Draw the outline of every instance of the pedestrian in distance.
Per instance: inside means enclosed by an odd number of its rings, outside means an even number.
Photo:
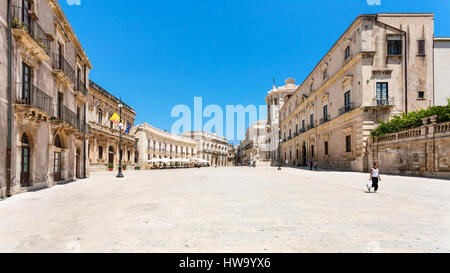
[[[379,186],[378,183],[379,181],[380,183],[381,179],[380,173],[378,168],[378,164],[376,161],[373,165],[373,167],[371,170],[370,175],[370,179],[372,183],[372,185],[367,184],[369,185],[367,187],[369,192],[371,192],[371,189],[374,188],[374,192],[377,192]]]
[[[313,162],[310,158],[309,163],[309,167],[311,171],[313,168]]]

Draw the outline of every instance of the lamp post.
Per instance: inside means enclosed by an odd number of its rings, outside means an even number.
[[[122,131],[123,125],[121,116],[123,115],[121,113],[123,106],[121,99],[118,106],[119,108],[119,120],[120,118],[119,127],[119,162],[117,178],[123,178],[124,176],[122,172]]]
[[[281,130],[282,129],[278,128],[278,134],[279,138],[277,142],[278,142],[278,149],[279,165],[278,170],[280,171],[282,170],[281,165],[282,165],[281,158],[281,133],[280,135]]]

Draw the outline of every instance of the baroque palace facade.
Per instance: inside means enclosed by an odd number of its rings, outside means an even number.
[[[198,153],[197,147],[197,143],[189,138],[169,133],[152,126],[146,123],[137,126],[135,134],[138,140],[137,145],[138,157],[137,161],[140,168],[143,169],[158,168],[162,166],[176,165],[179,166],[192,166],[196,161]]]
[[[10,21],[7,15],[7,1],[0,1],[0,119],[0,153],[2,157],[0,169],[0,196],[7,196],[87,176],[88,163],[86,153],[89,128],[86,122],[87,101],[89,70],[93,67],[57,1],[53,0],[13,0],[10,7]]]
[[[126,164],[126,168],[134,169],[135,163],[136,139],[133,134],[135,118],[136,114],[134,109],[122,102],[117,98],[95,83],[90,81],[88,116],[88,120],[90,128],[89,144],[88,149],[90,171],[100,171],[108,169],[108,164],[113,164],[113,169],[118,169],[120,156],[122,156],[122,164]],[[118,126],[110,120],[111,116],[115,113],[120,114],[123,121],[125,131],[128,128],[128,133],[122,133],[121,146],[119,146],[120,140],[120,132]],[[119,108],[120,103],[123,107]]]
[[[193,131],[189,132],[186,132],[181,135],[190,138],[196,142],[198,149],[198,158],[201,159],[209,164],[209,166],[215,166],[220,167],[227,166],[228,156],[228,143],[225,137],[218,136],[218,135],[200,131]]]
[[[379,120],[388,120],[395,115],[435,105],[443,104],[442,96],[436,96],[434,85],[434,14],[374,14],[360,16],[356,19],[293,94],[286,97],[284,104],[280,111],[282,147],[282,160],[290,165],[306,165],[311,161],[318,160],[319,167],[360,171],[367,171],[370,165],[368,144],[371,131],[376,127]]]

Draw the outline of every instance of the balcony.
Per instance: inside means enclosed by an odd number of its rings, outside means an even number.
[[[378,107],[392,107],[393,105],[393,98],[390,98],[386,99],[374,99],[373,102],[373,106]]]
[[[16,110],[17,113],[21,113],[23,117],[30,118],[37,121],[45,121],[49,118],[53,116],[53,108],[52,97],[48,95],[37,87],[31,84],[25,85],[20,82],[17,86]]]
[[[88,93],[89,93],[88,89],[82,81],[78,80],[78,82],[77,80],[74,89],[75,93],[75,97],[76,95],[83,103],[87,102]]]
[[[54,123],[60,123],[64,124],[65,130],[70,133],[74,133],[76,138],[83,140],[90,134],[90,128],[89,124],[84,121],[85,120],[78,119],[77,114],[64,105],[57,105],[57,112],[56,119],[51,120]]]
[[[339,115],[342,115],[355,109],[354,103],[351,103],[339,109]]]
[[[64,56],[58,54],[58,53],[54,53],[56,54],[53,54],[53,72],[58,80],[60,80],[66,86],[68,86],[74,83],[75,83],[75,72],[71,65],[69,63],[64,57]]]
[[[321,119],[319,119],[321,120],[319,121],[321,126],[323,124],[326,123],[331,120],[331,119],[330,115],[327,116]]]
[[[35,20],[35,16],[30,10],[25,10],[21,7],[13,6],[11,11],[12,19],[11,23],[12,25],[12,33],[16,40],[19,46],[23,47],[36,61],[45,61],[50,60],[49,52],[50,48],[50,41],[47,34]]]

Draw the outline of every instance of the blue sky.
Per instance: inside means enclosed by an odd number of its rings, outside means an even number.
[[[277,85],[283,85],[285,79],[292,76],[300,84],[322,57],[358,15],[364,13],[391,12],[435,12],[435,36],[450,36],[450,4],[448,0],[381,0],[381,5],[368,5],[366,0],[323,0],[319,1],[287,0],[270,1],[260,0],[149,1],[145,0],[81,0],[81,5],[68,5],[65,0],[59,0],[61,5],[90,59],[94,67],[91,73],[91,79],[136,109],[137,114],[136,123],[145,121],[161,129],[170,130],[171,126],[177,119],[170,117],[171,109],[178,104],[193,106],[194,96],[203,96],[203,105],[218,104],[225,109],[225,105],[265,104],[265,98],[275,76]]]

